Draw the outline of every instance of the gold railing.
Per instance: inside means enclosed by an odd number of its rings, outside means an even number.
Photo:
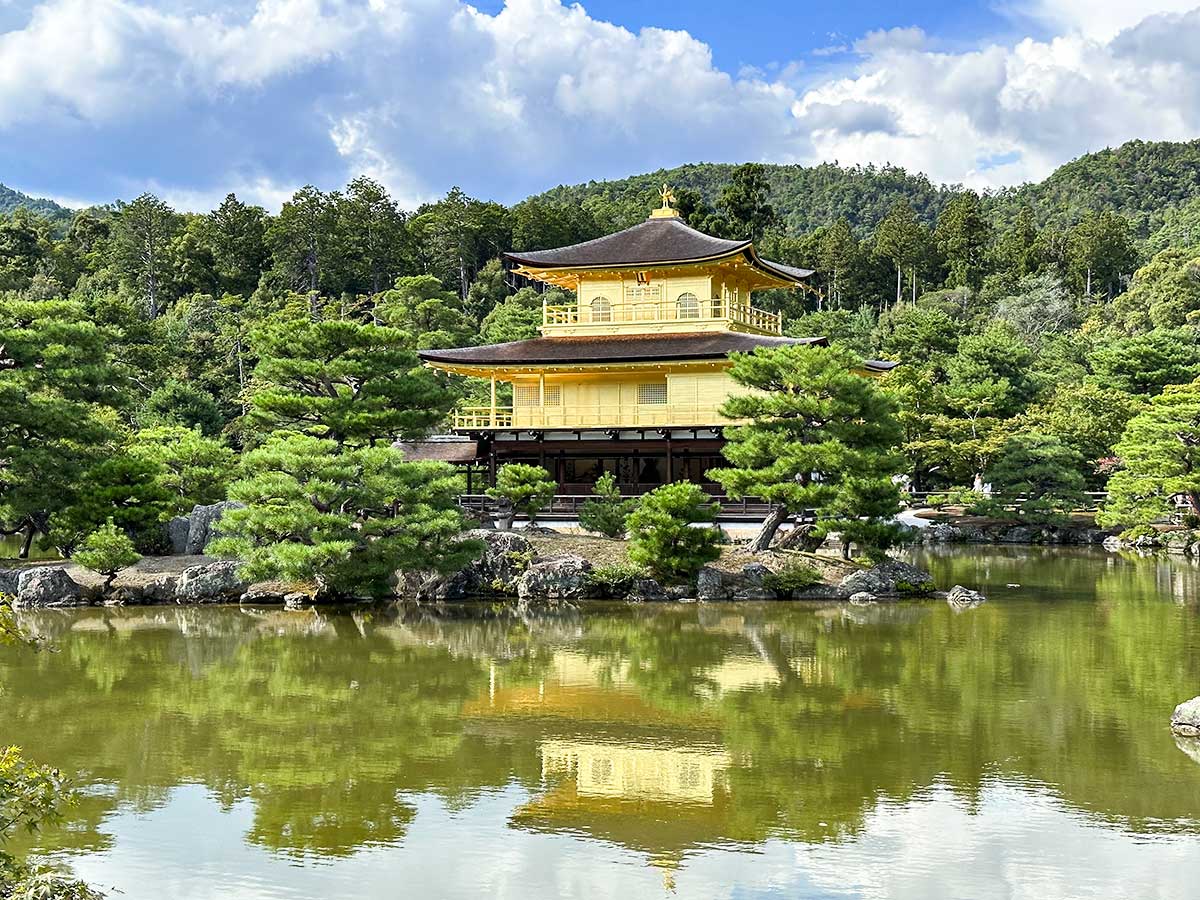
[[[605,306],[595,306],[586,301],[580,304],[543,305],[543,325],[548,327],[561,326],[625,324],[631,323],[652,324],[678,324],[682,326],[703,322],[728,322],[776,334],[782,334],[782,323],[780,315],[759,309],[745,302],[728,299],[710,299],[684,303],[674,300],[660,300],[612,302]]]
[[[454,428],[464,430],[580,428],[599,429],[621,427],[659,427],[722,426],[732,423],[720,415],[717,407],[709,405],[656,404],[624,405],[573,407],[469,407],[460,409],[454,416]]]

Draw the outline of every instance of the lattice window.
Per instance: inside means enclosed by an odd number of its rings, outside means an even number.
[[[514,386],[514,406],[519,407],[538,407],[541,396],[538,385],[518,384]],[[544,406],[562,406],[562,392],[561,385],[555,384],[546,384],[544,391]]]
[[[612,321],[612,304],[608,297],[598,296],[590,300],[591,318],[593,322],[608,322]]]
[[[639,405],[665,405],[667,402],[667,385],[665,381],[657,383],[648,383],[638,384],[637,389],[637,401]]]
[[[700,305],[699,300],[696,294],[690,292],[686,292],[679,295],[677,299],[677,316],[682,319],[695,318],[700,318]]]

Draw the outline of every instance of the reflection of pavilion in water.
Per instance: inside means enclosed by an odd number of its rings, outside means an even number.
[[[499,728],[509,732],[532,731],[541,758],[543,790],[513,812],[512,825],[536,831],[583,834],[643,852],[661,872],[669,889],[682,859],[691,849],[737,836],[727,771],[736,763],[721,743],[714,718],[695,708],[680,713],[645,700],[627,660],[593,657],[577,651],[558,650],[546,675],[535,682],[506,684],[503,668],[492,667],[487,696],[468,703],[462,712],[490,730]],[[772,665],[751,656],[729,656],[702,673],[715,694],[776,684],[780,677]]]

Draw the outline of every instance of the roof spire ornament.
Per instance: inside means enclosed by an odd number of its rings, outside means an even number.
[[[660,192],[662,203],[661,207],[652,210],[651,218],[670,217],[678,217],[679,213],[672,205],[676,200],[674,193],[668,185],[664,183]]]

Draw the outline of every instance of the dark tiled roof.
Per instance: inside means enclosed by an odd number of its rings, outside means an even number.
[[[509,259],[519,264],[540,268],[614,266],[668,262],[683,262],[721,257],[749,248],[752,242],[719,239],[705,234],[690,227],[677,218],[653,218],[616,233],[581,243],[550,250],[505,254]]]
[[[457,440],[434,439],[423,441],[397,441],[392,446],[402,452],[407,461],[436,461],[452,463],[462,463],[474,461],[479,456],[477,444],[474,440]]]
[[[872,360],[868,359],[863,361],[863,367],[869,371],[877,373],[884,373],[890,371],[899,365],[900,363],[896,361],[876,360]]]
[[[668,217],[651,219],[619,232],[589,241],[551,250],[504,254],[516,264],[543,269],[643,265],[673,262],[692,262],[724,257],[741,252],[753,263],[771,273],[788,280],[800,280],[811,275],[812,271],[769,261],[757,256],[750,241],[725,240],[705,234],[685,224],[681,219]]]
[[[560,364],[636,362],[641,361],[721,359],[733,352],[747,352],[763,346],[772,347],[799,344],[826,344],[824,337],[797,338],[757,335],[734,332],[712,332],[710,333],[613,336],[579,336],[545,337],[485,346],[443,350],[419,351],[419,356],[427,362],[467,365]]]

